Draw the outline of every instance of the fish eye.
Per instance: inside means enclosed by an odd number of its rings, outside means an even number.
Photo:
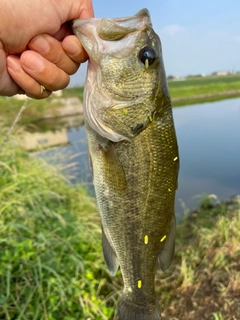
[[[149,46],[146,46],[141,49],[139,53],[139,57],[142,63],[146,66],[146,65],[149,66],[155,61],[156,55],[156,54],[153,48]]]

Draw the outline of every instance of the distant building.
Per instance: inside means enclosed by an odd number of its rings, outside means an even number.
[[[233,71],[217,71],[215,72],[214,72],[210,75],[215,76],[220,76],[233,75],[237,73]]]
[[[185,77],[175,76],[169,75],[167,78],[167,80],[180,81],[186,80],[186,78]]]

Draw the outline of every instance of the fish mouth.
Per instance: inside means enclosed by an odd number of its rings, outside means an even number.
[[[72,28],[74,33],[79,39],[84,48],[87,52],[89,56],[93,60],[97,59],[97,53],[100,52],[102,53],[107,52],[110,45],[109,41],[116,41],[116,45],[112,52],[114,54],[119,51],[118,40],[126,38],[126,43],[122,42],[121,44],[125,49],[121,56],[122,57],[129,54],[134,46],[134,41],[129,41],[128,36],[130,34],[136,33],[137,34],[141,31],[147,28],[152,26],[149,12],[147,9],[143,9],[132,16],[120,18],[97,18],[81,19],[73,20],[72,24]]]
[[[143,22],[149,26],[152,26],[150,16],[148,9],[144,8],[137,12],[135,15],[126,17],[118,18],[96,18],[80,19],[76,19],[72,21],[72,27],[73,31],[77,30],[78,28],[82,28],[85,24],[92,23],[95,25],[100,21],[102,23],[106,22],[106,23],[110,22],[114,24],[116,24],[125,28],[132,29],[134,30],[138,28],[142,21]],[[109,29],[108,32],[110,31]]]

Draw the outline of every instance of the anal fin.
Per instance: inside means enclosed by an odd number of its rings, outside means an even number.
[[[105,233],[103,226],[102,227],[102,243],[104,259],[108,269],[111,275],[114,276],[116,273],[118,269],[119,264],[118,263],[117,257],[114,249],[110,243]]]
[[[174,255],[175,245],[176,228],[176,224],[175,215],[173,215],[171,222],[169,231],[164,242],[163,246],[160,251],[158,257],[158,261],[160,266],[163,271],[166,271],[169,267],[172,261]]]

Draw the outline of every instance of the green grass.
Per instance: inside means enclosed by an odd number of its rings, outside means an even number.
[[[96,207],[95,201],[88,196],[81,186],[72,187],[56,170],[41,162],[29,158],[28,154],[16,146],[18,142],[13,138],[5,147],[0,156],[0,197],[1,201],[0,214],[0,319],[42,319],[46,320],[57,319],[73,320],[78,319],[90,319],[104,320],[108,319],[115,313],[113,308],[117,295],[117,291],[105,269],[101,247],[101,233],[100,222]]]
[[[177,98],[193,96],[203,94],[213,93],[217,93],[222,91],[235,90],[240,90],[240,75],[230,75],[228,76],[213,76],[194,78],[187,78],[183,81],[179,81],[169,80],[168,82],[170,91],[173,98]]]
[[[176,256],[170,270],[166,275],[159,273],[157,278],[158,280],[158,289],[161,295],[163,308],[164,319],[190,319],[188,320],[201,319],[217,320],[224,319],[233,320],[240,319],[240,303],[239,299],[240,281],[240,243],[239,239],[240,221],[240,203],[234,201],[212,204],[212,197],[204,199],[199,209],[192,213],[178,226],[178,230],[176,250]]]
[[[82,102],[83,100],[83,95],[84,87],[70,87],[63,90],[63,97],[66,98],[71,97],[75,96],[73,97],[78,97]]]
[[[179,81],[169,80],[168,83],[171,96],[173,102],[173,106],[179,106],[181,105],[221,100],[234,97],[240,97],[240,74],[237,75],[221,76],[214,76],[194,78],[186,78],[185,80]],[[238,90],[239,92],[235,93],[233,92],[228,95],[222,93],[234,90]],[[202,95],[207,95],[204,97],[198,97]],[[206,96],[210,94],[212,96]]]
[[[26,124],[31,123],[39,119],[47,112],[51,109],[52,113],[57,112],[57,109],[63,106],[60,104],[52,103],[52,98],[41,100],[34,100],[32,99],[28,100],[26,107],[23,112],[20,121],[21,124]],[[5,124],[11,124],[17,115],[21,107],[24,103],[24,100],[19,100],[13,97],[9,98],[9,97],[0,97],[0,111],[1,109],[0,119],[4,120]]]

